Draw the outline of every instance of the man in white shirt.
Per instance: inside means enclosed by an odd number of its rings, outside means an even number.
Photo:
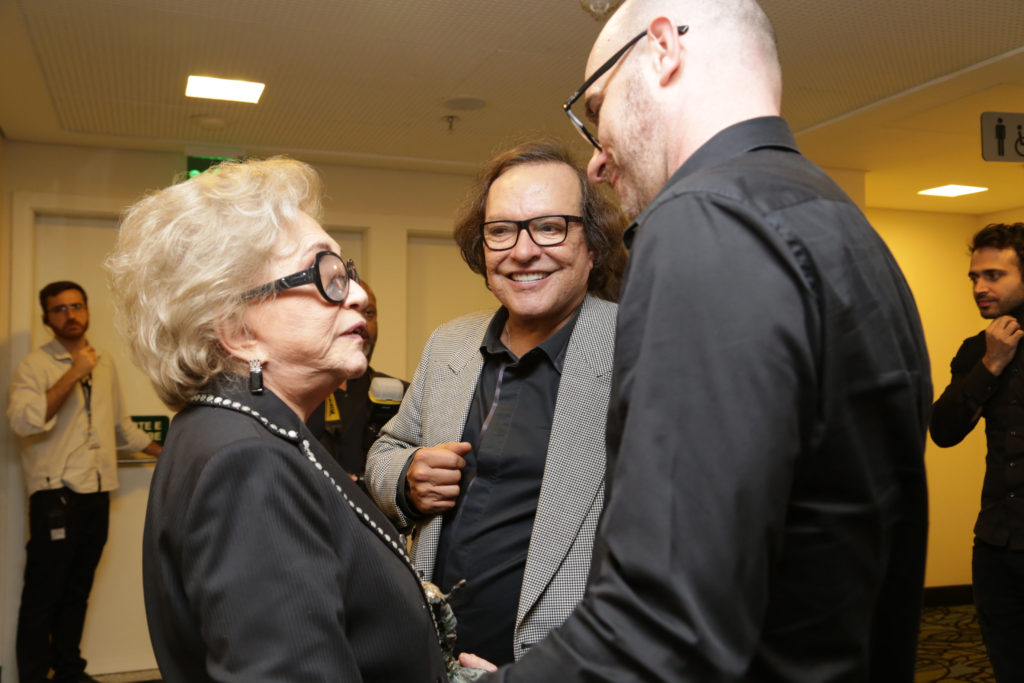
[[[56,682],[93,682],[85,672],[86,662],[81,656],[79,648],[92,581],[107,535],[110,490],[117,488],[117,455],[139,452],[157,456],[162,448],[134,425],[123,410],[116,372],[111,360],[90,345],[85,335],[89,324],[87,296],[81,286],[68,280],[51,283],[39,291],[44,323],[53,331],[55,338],[23,359],[13,375],[8,416],[13,430],[20,438],[21,456],[29,501],[30,534],[17,633],[17,659],[21,683],[45,682],[52,666]]]

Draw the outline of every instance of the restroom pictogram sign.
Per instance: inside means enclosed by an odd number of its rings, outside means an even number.
[[[987,161],[1002,161],[1024,163],[1024,113],[990,112],[984,112],[981,116],[981,128],[982,158]]]

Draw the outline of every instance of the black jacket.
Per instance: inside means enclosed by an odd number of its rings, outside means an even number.
[[[164,679],[170,683],[318,681],[446,681],[436,632],[417,577],[402,553],[402,541],[392,525],[315,440],[300,419],[271,392],[252,397],[238,381],[216,384],[174,418],[152,481],[143,545],[143,574],[147,615],[153,647]]]

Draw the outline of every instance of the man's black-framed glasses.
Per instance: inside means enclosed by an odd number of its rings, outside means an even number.
[[[647,29],[629,41],[596,70],[591,75],[566,101],[563,105],[563,109],[580,134],[598,150],[603,150],[595,134],[590,132],[581,119],[572,111],[572,107],[592,84],[615,65],[631,47],[647,34]],[[677,26],[678,35],[683,35],[689,30],[687,25]]]
[[[297,273],[282,277],[243,293],[243,299],[256,298],[280,291],[309,284],[315,284],[322,297],[330,303],[342,304],[348,293],[351,280],[358,281],[358,273],[352,260],[343,260],[341,256],[331,251],[321,251],[316,254],[313,266]]]
[[[510,250],[517,244],[520,233],[525,229],[535,244],[542,247],[560,245],[567,239],[569,223],[582,223],[582,217],[569,215],[545,215],[522,220],[500,220],[484,222],[481,226],[481,233],[485,246],[494,251]]]

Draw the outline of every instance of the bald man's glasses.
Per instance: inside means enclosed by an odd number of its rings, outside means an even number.
[[[598,150],[603,150],[596,135],[589,130],[583,122],[572,110],[573,105],[582,97],[588,88],[615,65],[631,47],[647,34],[647,29],[629,41],[596,70],[591,75],[573,94],[563,105],[564,110],[571,121],[583,137]],[[684,35],[688,30],[688,25],[677,26],[678,35]]]

